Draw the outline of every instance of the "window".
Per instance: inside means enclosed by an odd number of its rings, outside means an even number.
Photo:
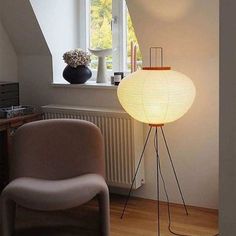
[[[131,46],[131,41],[138,45],[136,37],[130,16],[126,5],[125,0],[81,0],[80,11],[80,38],[83,49],[87,50],[87,48],[113,48],[113,54],[109,57],[107,57],[107,66],[108,70],[113,71],[123,71],[125,72],[130,71]],[[96,70],[98,61],[96,57],[92,55],[92,61],[91,65],[92,69]],[[137,53],[138,65],[140,68],[142,62],[140,50],[138,48]]]
[[[91,48],[112,48],[112,36],[113,38],[112,31],[113,20],[112,11],[112,0],[90,0],[90,5],[89,20],[90,24],[89,45],[87,45]],[[97,67],[97,58],[93,55],[91,65],[92,69],[96,69]],[[106,59],[107,61],[107,65],[108,69],[112,70],[112,56],[110,56]]]

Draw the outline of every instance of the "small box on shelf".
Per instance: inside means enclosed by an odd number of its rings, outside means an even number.
[[[0,117],[1,119],[5,119],[21,116],[28,115],[34,113],[34,108],[31,106],[10,106],[12,107],[0,108]]]
[[[124,72],[114,72],[114,85],[118,86],[120,82],[124,77]]]

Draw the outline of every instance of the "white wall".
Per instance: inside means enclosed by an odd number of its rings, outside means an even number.
[[[127,0],[130,12],[145,62],[146,66],[149,62],[149,46],[162,46],[164,49],[165,65],[170,66],[174,69],[188,75],[193,81],[196,87],[197,93],[195,101],[189,112],[179,120],[166,126],[166,130],[173,156],[175,162],[186,198],[188,204],[213,208],[218,208],[218,187],[219,139],[219,67],[219,0],[152,0],[148,1],[142,0]],[[155,165],[155,159],[153,155],[153,147],[149,146],[146,157],[147,183],[143,189],[139,191],[138,195],[153,198],[155,195],[155,172],[152,170]],[[163,162],[163,167],[172,201],[179,202],[178,192],[173,182],[173,176],[163,148],[161,151],[161,158]]]
[[[236,64],[236,49],[235,45],[236,39],[236,0],[221,0],[221,20],[220,25],[221,29],[220,58],[221,63],[220,64],[220,236],[231,236],[236,235],[236,206],[235,202],[236,196],[236,129],[236,78],[236,72],[235,68]]]
[[[66,64],[63,62],[62,55],[67,51],[79,47],[79,36],[78,7],[78,0],[67,0],[65,5],[65,0],[49,0],[45,1],[31,0],[31,3],[39,23],[44,36],[52,55],[53,60],[53,64],[54,82],[63,82],[64,80],[61,75],[64,68]]]
[[[148,48],[154,45],[165,47],[166,64],[186,74],[192,78],[197,88],[197,98],[190,112],[178,121],[166,126],[166,131],[185,195],[187,204],[217,208],[218,198],[218,108],[218,85],[219,81],[218,68],[218,22],[219,18],[218,11],[218,0],[179,0],[180,6],[172,9],[178,9],[178,13],[165,11],[152,11],[160,6],[170,9],[169,5],[177,4],[175,0],[148,0],[149,6],[147,10],[145,0],[128,0],[128,3],[146,63]],[[18,7],[18,1],[5,0],[4,11],[12,12],[11,17],[5,15],[4,21],[8,26],[9,34],[19,49],[26,50],[26,54],[20,51],[19,59],[19,79],[21,83],[22,99],[23,103],[42,105],[53,103],[65,105],[99,106],[110,108],[120,108],[115,90],[97,89],[87,89],[55,88],[50,85],[52,78],[52,66],[50,52],[45,46],[44,38],[34,17],[29,1],[25,1]],[[155,187],[155,172],[154,163],[155,157],[151,143],[146,154],[146,185],[134,194],[148,198],[155,198],[156,194]],[[24,39],[14,34],[14,29],[23,23],[36,42],[40,40],[39,45],[43,45],[43,50],[38,50],[37,44],[34,53],[29,53],[24,47]],[[171,196],[171,201],[180,202],[166,156],[162,150],[163,169]],[[41,7],[42,1],[34,1],[34,4],[39,3]],[[14,12],[18,11],[16,15],[21,17],[15,17]],[[63,9],[57,9],[63,14]],[[46,28],[44,34],[46,38]],[[24,32],[21,32],[22,37]]]
[[[17,58],[16,53],[2,24],[1,20],[0,19],[0,81],[14,81],[14,82],[18,80],[17,69]]]

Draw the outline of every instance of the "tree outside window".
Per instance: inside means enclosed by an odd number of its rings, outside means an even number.
[[[112,28],[112,20],[114,19],[112,5],[112,0],[95,0],[90,0],[90,43],[89,48],[110,48],[114,47],[112,40],[113,35]],[[126,42],[122,44],[126,47],[127,54],[125,59],[127,62],[126,68],[123,68],[123,70],[130,70],[130,65],[131,51],[130,46],[132,40],[137,46],[138,44],[137,39],[134,30],[130,16],[126,6],[126,11],[121,14],[125,14],[126,24],[125,23],[126,28],[125,29],[127,37],[124,41]],[[92,55],[92,61],[91,65],[92,69],[97,69],[97,65],[98,61],[96,57]],[[141,54],[139,48],[137,54],[138,66],[141,67],[142,59]],[[107,65],[108,69],[112,70],[112,56],[107,58]],[[114,1],[118,1],[123,2],[120,0],[113,0]]]

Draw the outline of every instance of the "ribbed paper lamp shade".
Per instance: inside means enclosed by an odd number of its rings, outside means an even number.
[[[151,68],[139,70],[131,74],[122,80],[118,88],[118,97],[121,104],[128,114],[129,114],[135,119],[144,123],[153,124],[155,125],[168,123],[177,120],[185,114],[191,106],[195,97],[195,87],[192,81],[185,75],[176,71],[174,71],[169,68]]]

